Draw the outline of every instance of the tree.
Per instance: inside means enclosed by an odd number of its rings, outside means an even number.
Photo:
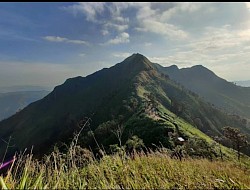
[[[135,135],[133,136],[129,139],[127,140],[126,145],[129,150],[129,152],[137,150],[140,148],[144,146],[143,140],[138,137],[138,136]]]
[[[122,147],[122,137],[124,130],[125,129],[123,125],[118,125],[117,128],[112,130],[112,133],[115,135],[119,142],[119,146]]]
[[[214,145],[210,144],[204,139],[197,137],[193,137],[188,139],[187,143],[185,143],[184,148],[185,151],[189,156],[194,157],[199,157],[208,158],[212,161],[213,160],[213,156],[216,156],[215,148]]]
[[[232,142],[233,146],[233,148],[237,150],[238,156],[238,160],[240,160],[240,152],[241,148],[242,148],[248,145],[247,138],[246,134],[244,134],[240,133],[240,130],[236,128],[232,128],[232,127],[227,126],[223,128],[224,136]]]
[[[171,101],[171,108],[174,113],[178,115],[176,116],[178,116],[183,113],[184,109],[184,104],[183,103],[178,101],[179,100],[173,99]]]

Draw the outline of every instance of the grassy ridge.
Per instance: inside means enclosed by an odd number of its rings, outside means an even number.
[[[71,149],[67,154],[63,154],[56,151],[46,157],[43,163],[31,158],[33,156],[20,157],[17,161],[6,177],[0,179],[1,188],[21,189],[25,188],[38,189],[65,189],[80,188],[117,189],[130,188],[139,189],[157,189],[162,188],[167,189],[172,188],[185,189],[183,188],[208,189],[215,188],[228,189],[235,188],[246,189],[250,189],[250,170],[249,166],[239,164],[232,161],[210,161],[206,159],[195,159],[187,158],[182,161],[175,159],[171,159],[166,151],[161,151],[151,152],[147,154],[143,153],[135,153],[131,158],[123,154],[105,155],[99,160],[95,159],[90,151],[83,149]]]

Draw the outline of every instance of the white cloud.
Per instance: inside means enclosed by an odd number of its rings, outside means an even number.
[[[112,28],[118,31],[124,31],[128,29],[130,27],[126,24],[120,24],[109,23],[105,24],[105,27],[109,28],[113,29]]]
[[[149,47],[152,46],[152,43],[148,42],[145,42],[144,45],[145,47]]]
[[[238,32],[238,36],[243,40],[248,41],[250,40],[250,29],[244,29],[246,30],[241,30]]]
[[[87,55],[84,53],[80,53],[79,56],[81,57],[85,57]]]
[[[124,52],[116,52],[118,53],[113,53],[112,56],[119,58],[126,58],[130,56],[131,54],[132,56],[132,53]]]
[[[102,30],[101,31],[102,35],[105,36],[109,34],[109,31],[106,29]]]
[[[130,42],[129,38],[129,34],[125,32],[124,32],[120,34],[113,39],[112,39],[105,43],[106,44],[111,44],[116,45],[114,44],[129,43]]]
[[[129,18],[124,16],[123,13],[123,12],[129,8],[136,8],[136,9],[147,4],[150,4],[148,3],[132,2],[114,2],[112,3],[111,3],[107,6],[111,15],[112,19],[117,21],[128,22],[129,20]]]
[[[85,45],[89,45],[89,43],[85,41],[81,40],[74,40],[62,37],[56,36],[47,36],[43,37],[44,40],[52,42],[61,42],[74,44]]]
[[[250,42],[250,29],[234,29],[229,25],[225,25],[219,28],[213,27],[206,27],[205,31],[203,34],[203,36],[194,40],[185,47],[187,47],[205,53],[217,52],[221,53],[225,53],[228,51],[233,50],[233,52],[236,52],[242,49],[246,44],[246,43]]]
[[[177,12],[174,8],[168,10],[164,12],[162,12],[157,9],[152,9],[147,3],[146,6],[139,7],[136,17],[138,21],[139,26],[137,27],[137,31],[149,32],[162,35],[170,38],[176,40],[182,39],[186,39],[188,37],[188,33],[183,30],[179,27],[169,23],[166,21],[170,18],[170,14],[171,16]]]
[[[103,2],[80,2],[78,3],[67,7],[63,7],[63,9],[69,12],[70,12],[75,15],[79,14],[83,14],[85,15],[87,20],[90,21],[94,22],[98,21],[97,19],[97,15],[102,13],[104,11],[104,7],[105,3]]]
[[[135,10],[136,15],[135,20],[133,17],[133,23],[137,22],[137,26],[134,27],[139,31],[149,32],[165,36],[174,40],[185,39],[189,36],[187,32],[180,28],[180,26],[174,25],[169,23],[168,19],[182,12],[193,12],[199,10],[201,4],[189,3],[180,3],[174,4],[173,8],[161,11],[157,8],[152,8],[152,5],[156,5],[160,8],[161,3],[128,3],[124,2],[104,3],[84,3],[79,3],[63,8],[68,11],[76,15],[80,13],[86,16],[86,20],[93,22],[98,23],[102,26],[101,35],[107,35],[111,33],[117,33],[124,32],[129,29],[130,25],[130,21],[129,16],[124,14],[125,10],[130,8]],[[161,5],[170,5],[172,4],[167,3]],[[105,16],[100,15],[105,12]]]
[[[55,42],[63,42],[67,41],[67,38],[63,38],[58,36],[47,36],[43,37],[43,39],[48,41]]]
[[[211,27],[207,27],[206,30],[201,37],[194,39],[188,43],[178,46],[177,45],[178,49],[170,53],[168,49],[168,55],[163,57],[157,56],[153,56],[149,58],[153,62],[159,63],[165,66],[176,64],[181,68],[201,64],[215,72],[218,75],[228,80],[245,80],[249,79],[250,65],[248,61],[250,56],[250,40],[249,29],[238,29],[233,30],[230,25],[226,25],[219,28]]]
[[[142,21],[144,21],[146,19],[150,19],[148,18],[155,17],[157,15],[157,11],[150,8],[150,4],[143,4],[143,6],[138,7],[138,12],[137,10],[136,16],[137,20]]]
[[[110,33],[114,34],[118,34],[122,32],[124,32],[129,29],[129,18],[123,15],[122,12],[126,9],[128,8],[130,3],[120,3],[116,2],[112,3],[96,2],[82,2],[67,7],[63,7],[63,10],[65,10],[71,13],[76,16],[76,15],[80,14],[85,15],[87,21],[92,22],[101,26],[101,28],[100,33],[104,36],[109,35]],[[102,14],[104,12],[105,16]]]
[[[69,40],[69,39],[65,42],[70,43],[77,44],[88,45],[89,45],[89,43],[85,41],[81,40]]]
[[[179,9],[184,12],[186,11],[189,12],[193,12],[197,11],[201,8],[203,4],[199,3],[191,2],[193,3],[187,3],[183,2],[185,3],[177,3],[177,5],[178,9]]]
[[[176,40],[183,39],[187,39],[188,37],[188,33],[171,24],[165,23],[160,22],[152,19],[145,19],[141,24],[142,27],[137,28],[138,31],[150,32],[158,34],[165,35],[166,37],[170,37],[172,39]]]
[[[121,16],[117,16],[112,19],[115,21],[121,23],[129,23],[129,18],[125,18]]]
[[[165,11],[159,15],[161,21],[165,21],[170,19],[171,18],[179,15],[180,14],[187,13],[191,13],[199,10],[202,6],[202,4],[198,3],[175,3],[173,7]]]

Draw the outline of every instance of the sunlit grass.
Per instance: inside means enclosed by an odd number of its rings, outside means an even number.
[[[182,189],[186,188],[191,189],[207,189],[216,188],[227,189],[231,188],[250,189],[250,169],[248,166],[239,164],[231,161],[210,161],[206,159],[195,159],[187,158],[182,161],[175,159],[171,159],[167,153],[163,151],[159,151],[151,152],[147,154],[143,153],[135,153],[133,157],[127,156],[122,156],[117,154],[111,155],[105,155],[99,160],[95,159],[91,152],[78,147],[77,151],[64,154],[57,151],[46,157],[43,162],[34,159],[31,155],[23,156],[19,156],[13,167],[6,176],[0,178],[0,185],[2,189],[58,189],[86,188],[111,189],[131,188],[138,189],[157,189],[162,188],[167,189],[178,188]]]

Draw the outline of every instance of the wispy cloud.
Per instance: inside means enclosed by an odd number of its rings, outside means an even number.
[[[248,73],[250,69],[250,65],[248,62],[250,54],[250,37],[248,28],[244,29],[234,29],[229,25],[225,25],[221,27],[206,27],[204,32],[202,36],[192,40],[187,43],[177,47],[176,51],[171,52],[171,54],[164,56],[154,56],[150,57],[151,61],[167,66],[175,64],[182,68],[183,67],[189,67],[195,65],[201,64],[207,67],[223,78],[234,80],[245,80],[249,78],[247,73]]]
[[[124,31],[128,29],[129,27],[129,25],[127,24],[118,24],[112,23],[108,23],[104,25],[105,28],[114,29],[118,31]]]
[[[79,56],[81,57],[85,57],[87,55],[84,53],[80,53]]]
[[[202,6],[204,4],[196,3],[172,3],[172,7],[171,7],[168,9],[162,11],[161,14],[155,16],[157,16],[162,22],[167,21],[172,18],[180,15],[181,14],[186,13],[190,13],[198,11]]]
[[[147,32],[151,32],[156,34],[165,35],[165,36],[175,40],[181,39],[185,39],[188,37],[188,33],[171,24],[165,23],[160,22],[152,19],[146,19],[141,22],[141,27],[139,27],[138,26],[137,31]]]
[[[128,33],[124,32],[120,34],[113,39],[111,39],[104,44],[106,45],[113,44],[113,45],[125,43],[129,43],[130,41],[129,37],[130,37]]]
[[[129,18],[122,15],[121,16],[121,11],[128,8],[128,4],[124,3],[114,3],[94,2],[82,2],[66,7],[61,8],[71,13],[76,16],[79,14],[80,15],[84,15],[87,21],[100,24],[104,27],[103,28],[107,30],[107,28],[112,29],[114,29],[120,31],[124,31],[129,28],[128,27]],[[106,13],[104,12],[108,13],[104,17],[102,13]]]
[[[11,8],[7,6],[3,5],[3,9],[0,13],[0,22],[2,27],[0,31],[1,49],[0,61],[17,60],[25,60],[34,62],[41,60],[41,62],[49,60],[56,63],[64,64],[78,62],[89,66],[94,71],[92,67],[99,68],[112,64],[119,60],[128,57],[131,53],[140,51],[151,59],[151,61],[167,65],[177,64],[180,67],[186,67],[198,64],[201,64],[215,71],[223,72],[223,68],[228,73],[227,77],[237,75],[249,79],[249,75],[244,71],[250,68],[247,63],[250,55],[250,8],[249,3],[162,3],[145,2],[143,3],[124,2],[84,2],[80,3],[60,4],[49,4],[42,9],[37,9],[38,14],[32,14],[33,4],[22,6],[16,5]],[[59,48],[53,44],[70,46],[72,48]],[[61,71],[67,73],[66,67],[61,66]],[[98,67],[95,67],[101,59],[107,63],[100,63]],[[8,73],[3,71],[3,67],[1,67],[1,74]],[[53,69],[47,65],[48,71]],[[32,52],[29,57],[27,52]],[[41,13],[45,17],[39,17]],[[8,72],[14,70],[10,68]],[[240,73],[240,68],[244,70]],[[92,48],[87,47],[90,44]],[[42,69],[38,68],[37,72]],[[0,76],[4,81],[3,76]]]
[[[114,34],[118,35],[122,32],[127,32],[125,31],[129,29],[129,17],[122,14],[122,11],[128,8],[129,7],[127,3],[113,3],[93,2],[95,3],[89,2],[81,2],[83,3],[78,3],[67,7],[63,7],[62,9],[67,11],[76,16],[79,15],[84,15],[87,21],[94,23],[98,25],[102,28],[100,32],[103,36],[107,36],[110,34]]]
[[[194,12],[200,9],[201,4],[187,3],[174,4],[172,3],[122,3],[117,2],[111,3],[84,3],[78,3],[67,7],[63,7],[63,9],[75,15],[81,14],[85,16],[86,20],[100,25],[102,29],[100,33],[105,36],[116,33],[117,35],[122,32],[127,32],[130,28],[132,23],[135,29],[140,32],[147,32],[156,34],[164,36],[173,40],[180,40],[185,39],[189,36],[188,32],[184,30],[179,26],[172,23],[168,22],[169,19],[181,13],[186,12]],[[134,13],[133,20],[129,14],[125,14],[126,11],[131,11],[133,9]],[[161,9],[166,6],[170,8],[165,9]],[[130,22],[131,19],[134,22]]]
[[[148,42],[145,42],[144,45],[145,47],[149,47],[152,46],[152,43]]]
[[[186,8],[190,6],[186,6],[182,8],[177,8],[179,7],[178,5],[168,9],[164,11],[160,11],[157,8],[153,9],[151,5],[145,5],[147,6],[143,6],[139,7],[137,12],[136,17],[138,21],[138,27],[135,29],[138,31],[145,32],[149,32],[162,35],[175,40],[182,39],[186,39],[189,35],[189,34],[178,26],[169,23],[168,20],[169,18],[173,17],[173,15],[177,14],[179,9],[182,10],[188,10],[190,9]]]
[[[117,52],[112,54],[113,57],[122,58],[126,58],[130,56],[131,54],[132,56],[132,53],[124,52]]]
[[[106,29],[102,30],[101,31],[102,35],[105,36],[109,34],[109,31]]]
[[[84,14],[85,15],[87,20],[92,22],[96,22],[98,21],[97,16],[101,14],[104,10],[104,7],[105,3],[101,2],[79,2],[79,3],[66,7],[62,7],[62,9],[67,11],[71,13],[76,16],[76,15],[80,14]]]
[[[46,36],[44,37],[43,38],[43,39],[51,42],[64,42],[68,40],[67,38],[63,38],[58,36]]]
[[[89,45],[89,43],[85,41],[81,40],[74,40],[62,37],[56,36],[46,36],[42,38],[44,39],[44,40],[52,42],[58,42],[69,43],[74,44],[85,45]]]

